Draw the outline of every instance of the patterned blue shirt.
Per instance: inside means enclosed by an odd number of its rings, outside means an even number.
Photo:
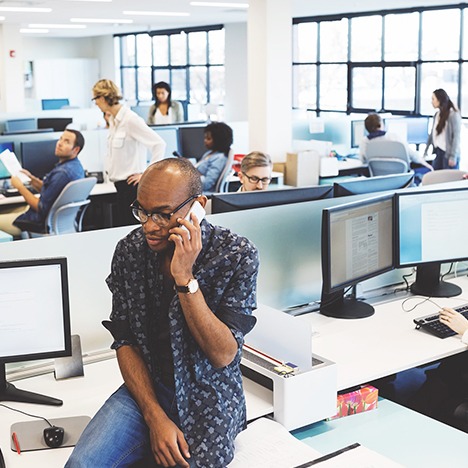
[[[258,270],[258,254],[256,248],[245,238],[235,235],[225,228],[213,226],[204,220],[201,225],[203,247],[193,267],[193,274],[198,281],[207,305],[216,316],[229,327],[238,343],[238,351],[232,363],[222,368],[214,368],[191,334],[186,323],[177,293],[172,299],[168,313],[174,372],[175,391],[181,428],[190,447],[191,459],[199,467],[225,467],[233,458],[235,436],[245,428],[246,412],[240,368],[241,351],[244,335],[252,329],[255,323],[252,311],[256,303],[256,282]],[[158,254],[149,249],[141,228],[137,228],[118,243],[113,258],[111,273],[106,280],[113,296],[110,330],[114,336],[113,348],[131,344],[139,347],[154,381],[158,381],[159,377],[153,366],[150,349],[150,337],[147,332],[151,315],[148,304],[154,304],[156,311],[161,301],[163,278],[160,271]],[[150,293],[153,297],[150,302],[147,297]]]

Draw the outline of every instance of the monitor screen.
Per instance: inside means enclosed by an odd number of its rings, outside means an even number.
[[[14,152],[14,143],[12,142],[0,142],[0,153],[8,149],[9,151]],[[0,180],[4,179],[8,179],[11,177],[10,174],[5,167],[1,161],[0,162]]]
[[[33,130],[37,129],[37,122],[35,118],[29,118],[25,119],[5,120],[5,132],[19,132]]]
[[[362,194],[402,189],[410,186],[413,181],[414,176],[414,172],[407,172],[407,173],[378,176],[357,178],[334,183],[334,197],[338,197]]]
[[[368,133],[366,129],[365,128],[364,120],[353,120],[355,121],[351,121],[351,147],[353,148],[357,148],[359,147],[362,140]]]
[[[174,152],[179,152],[179,138],[178,131],[177,127],[165,127],[155,126],[151,127],[166,143],[165,157],[172,157]]]
[[[303,202],[317,200],[332,197],[333,186],[324,185],[320,186],[302,187],[286,189],[274,189],[262,191],[236,192],[231,193],[213,194],[211,198],[212,204],[212,214],[272,206]]]
[[[46,129],[51,128],[57,132],[65,130],[67,126],[73,122],[73,118],[38,118],[37,123],[38,129]]]
[[[41,259],[0,262],[0,310],[5,311],[0,315],[0,388],[0,400],[37,402],[47,403],[39,400],[47,397],[29,394],[8,383],[1,376],[5,376],[5,363],[61,357],[71,355],[71,342],[67,263],[66,258]],[[47,404],[60,404],[57,400],[53,399]]]
[[[394,266],[393,243],[393,195],[388,195],[367,199],[352,203],[332,207],[323,210],[322,227],[322,263],[323,287],[321,305],[321,312],[326,315],[341,318],[356,318],[370,316],[373,312],[372,306],[359,301],[354,297],[344,299],[345,289],[353,286],[362,281],[391,270]]]
[[[207,150],[204,144],[204,130],[205,126],[201,126],[199,127],[179,127],[179,140],[180,146],[179,151],[182,156],[186,158],[193,158],[200,159]]]
[[[415,144],[417,145],[426,143],[428,138],[429,121],[429,117],[407,117],[405,119],[407,126],[407,142],[410,144]]]
[[[42,141],[26,142],[21,142],[21,162],[23,167],[32,173],[32,174],[41,179],[49,172],[50,172],[57,163],[58,159],[55,155],[55,151],[57,140],[40,140]]]
[[[454,285],[440,281],[440,264],[468,259],[465,236],[468,231],[468,221],[464,213],[468,213],[468,188],[455,189],[414,191],[398,193],[396,197],[397,266],[401,267],[410,266],[418,266],[416,281],[412,286],[412,291],[418,294],[439,297],[444,297],[448,292],[443,289]]]
[[[41,100],[42,104],[42,110],[56,110],[70,105],[69,100],[69,99],[64,98],[62,99],[43,99]]]

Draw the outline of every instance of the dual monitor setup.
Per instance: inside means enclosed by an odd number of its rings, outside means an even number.
[[[6,120],[4,123],[4,128],[3,135],[11,135],[31,133],[40,133],[57,132],[65,130],[66,127],[73,122],[73,118],[57,117],[49,117],[47,118],[29,118]]]

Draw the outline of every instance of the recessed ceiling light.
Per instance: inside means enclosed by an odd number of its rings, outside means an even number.
[[[21,30],[20,28],[20,33],[47,33],[50,31],[47,29],[38,29],[26,28],[22,28]]]
[[[166,12],[146,11],[123,11],[123,14],[128,15],[132,15],[153,16],[174,16],[179,17],[184,16],[190,16],[190,13],[186,12]]]
[[[46,8],[26,7],[0,7],[0,11],[5,12],[32,12],[47,13],[52,11],[52,9],[50,8]]]
[[[71,18],[70,20],[71,22],[82,23],[100,23],[121,24],[128,24],[133,23],[133,20],[129,19],[117,19],[95,18]]]
[[[192,6],[198,6],[219,7],[240,8],[244,9],[249,7],[248,3],[237,3],[215,2],[202,2],[194,1],[189,3]]]
[[[83,29],[87,27],[86,25],[60,24],[29,24],[28,27],[31,28],[40,28],[59,29]]]

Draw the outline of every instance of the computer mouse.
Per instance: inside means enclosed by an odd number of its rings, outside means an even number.
[[[48,447],[55,448],[60,447],[63,442],[64,436],[64,432],[65,434],[64,428],[57,426],[50,426],[52,427],[45,428],[43,432],[44,441]]]

